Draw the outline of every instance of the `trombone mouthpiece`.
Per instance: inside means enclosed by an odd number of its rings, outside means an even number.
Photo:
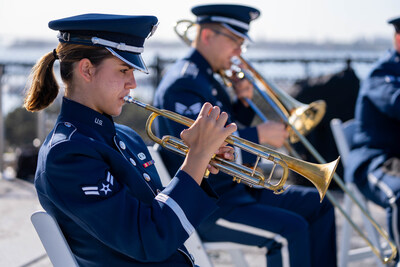
[[[124,101],[128,103],[133,103],[141,107],[145,108],[146,106],[146,104],[139,101],[135,99],[131,96],[128,95],[124,97]]]
[[[239,66],[241,62],[239,58],[237,56],[233,56],[231,59],[231,63],[236,65]]]

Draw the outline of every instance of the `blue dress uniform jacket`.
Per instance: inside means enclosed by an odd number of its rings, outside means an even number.
[[[53,130],[46,139],[40,150],[35,182],[40,202],[45,209],[56,218],[79,264],[83,266],[192,266],[191,257],[182,244],[200,223],[205,218],[216,209],[216,196],[205,181],[201,187],[185,172],[179,171],[167,187],[163,188],[151,157],[142,139],[132,130],[125,126],[114,124],[110,116],[101,114],[76,102],[64,98],[60,115]]]
[[[353,180],[363,194],[370,200],[383,207],[387,211],[389,233],[396,246],[400,248],[400,214],[398,211],[400,204],[400,54],[392,50],[384,56],[372,70],[368,78],[364,81],[359,94],[356,107],[355,118],[357,124],[356,131],[353,137],[353,146],[348,158],[345,171],[346,179]]]
[[[364,81],[359,94],[356,106],[355,117],[357,125],[357,129],[353,137],[353,148],[348,159],[348,168],[345,172],[349,179],[354,179],[355,183],[361,186],[365,185],[366,181],[366,174],[367,170],[371,171],[381,165],[388,159],[392,157],[400,157],[400,70],[400,54],[392,50],[384,56],[376,65],[371,72],[368,78]]]
[[[163,78],[157,89],[154,101],[154,105],[159,108],[173,111],[192,119],[196,119],[201,108],[204,103],[208,102],[215,106],[218,106],[229,115],[229,123],[236,120],[246,126],[250,125],[255,114],[250,108],[245,108],[240,101],[232,104],[229,96],[226,91],[215,78],[210,65],[200,53],[193,48],[188,55],[174,64],[168,71]],[[221,172],[216,176],[211,174],[209,180],[214,189],[220,196],[220,202],[232,205],[255,202],[245,191],[245,186],[241,184],[232,183],[232,177]],[[155,122],[157,136],[172,135],[179,137],[182,130],[187,127],[160,116]],[[160,152],[167,167],[170,174],[175,173],[184,159],[182,157],[163,149]],[[239,136],[253,142],[258,142],[258,137],[256,127],[246,127],[237,131]],[[253,163],[255,160],[255,156],[243,151],[242,156],[243,163]]]

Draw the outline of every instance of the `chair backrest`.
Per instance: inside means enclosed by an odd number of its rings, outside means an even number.
[[[201,240],[196,231],[185,241],[185,246],[194,257],[197,265],[207,267],[211,267],[212,264],[204,248]],[[160,155],[157,150],[158,150],[158,144],[147,147],[154,161],[162,183],[165,186],[167,186],[171,179],[171,177]]]
[[[339,119],[332,119],[330,123],[333,135],[340,155],[342,159],[343,166],[346,167],[346,161],[352,146],[352,140],[356,126],[354,119],[343,122]],[[383,266],[382,262],[374,254],[365,252],[371,252],[369,247],[354,249],[350,249],[350,236],[351,230],[350,225],[345,219],[342,228],[342,234],[339,255],[339,266],[348,266],[349,262],[370,257],[374,257],[376,261],[376,266]],[[379,240],[379,236],[375,229],[372,225],[368,218],[362,215],[363,223],[367,233],[368,238],[371,240],[372,244],[382,252],[383,250]],[[365,198],[354,183],[348,178],[350,180],[345,180],[347,188],[353,195],[353,196],[368,213],[369,213],[368,201]],[[346,193],[344,199],[344,209],[347,214],[351,214],[354,203]]]
[[[79,266],[59,226],[55,219],[51,215],[44,211],[37,211],[31,215],[31,220],[40,239],[45,249],[50,260],[55,267]]]
[[[354,135],[356,125],[354,119],[349,120],[343,123],[340,119],[335,118],[331,120],[330,124],[332,131],[337,147],[339,153],[341,157],[341,161],[343,165],[344,166],[345,166],[348,154],[349,154],[351,148],[353,133]]]
[[[155,144],[157,145],[147,147],[151,155],[151,156],[155,163],[156,168],[162,182],[163,186],[167,186],[171,179],[171,177],[165,165],[164,164],[160,154],[158,152],[158,144]]]

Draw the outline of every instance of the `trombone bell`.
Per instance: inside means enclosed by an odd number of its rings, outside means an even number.
[[[326,102],[323,100],[318,100],[307,105],[303,104],[298,107],[294,109],[290,112],[291,114],[288,119],[290,124],[297,129],[298,132],[304,136],[305,135],[310,132],[319,124],[323,117],[325,113],[326,109]],[[290,128],[289,133],[290,142],[295,143],[299,141],[298,135]]]

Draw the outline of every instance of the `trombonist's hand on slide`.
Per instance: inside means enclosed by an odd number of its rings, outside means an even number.
[[[268,121],[257,125],[257,130],[259,138],[259,142],[263,144],[268,144],[277,148],[279,148],[283,146],[285,141],[289,138],[289,133],[286,129],[286,128],[285,124],[279,122],[269,121]]]
[[[219,107],[215,106],[214,107],[209,103],[205,103],[202,108],[196,120],[190,128],[186,129],[181,132],[181,138],[189,148],[189,152],[188,152],[181,169],[193,177],[198,184],[200,184],[207,168],[214,174],[218,172],[218,170],[208,165],[212,157],[215,153],[229,160],[234,159],[234,149],[230,147],[226,146],[225,139],[230,135],[237,130],[237,126],[233,123],[226,126],[225,125],[229,116],[224,112],[221,113]]]
[[[251,100],[253,97],[253,93],[254,89],[253,86],[249,80],[245,79],[241,79],[237,77],[235,73],[234,73],[231,78],[232,84],[233,87],[236,95],[241,101],[245,107],[249,107],[248,102],[247,104],[246,98]]]

